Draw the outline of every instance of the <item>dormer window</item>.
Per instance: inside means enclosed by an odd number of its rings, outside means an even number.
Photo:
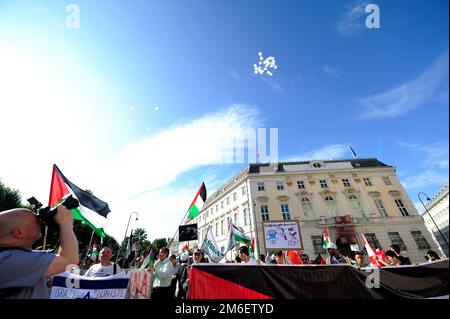
[[[325,166],[323,162],[321,161],[314,161],[310,162],[310,167],[315,168],[321,168]]]

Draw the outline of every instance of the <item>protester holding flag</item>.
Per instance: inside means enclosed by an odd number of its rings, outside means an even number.
[[[92,265],[89,270],[83,275],[89,277],[104,277],[116,275],[117,273],[122,271],[119,266],[115,263],[110,261],[112,257],[112,251],[110,247],[104,246],[100,252],[100,263]]]
[[[255,259],[252,257],[250,257],[249,250],[250,249],[246,246],[243,246],[239,248],[239,256],[241,260],[241,263],[245,263],[251,265],[255,265],[257,264]]]
[[[398,266],[403,265],[401,259],[399,259],[398,255],[393,251],[391,250],[387,250],[385,254],[389,262],[389,266]]]
[[[59,226],[59,232],[60,246],[58,254],[30,251],[33,244],[41,238],[41,225],[33,211],[26,209],[14,209],[0,212],[0,299],[8,298],[15,299],[49,299],[49,291],[46,278],[65,271],[68,265],[79,263],[78,241],[73,231],[73,219],[72,212],[60,204],[53,219]]]

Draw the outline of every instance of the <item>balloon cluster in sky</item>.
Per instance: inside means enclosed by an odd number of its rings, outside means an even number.
[[[276,70],[277,68],[276,62],[274,57],[270,56],[265,59],[264,58],[262,52],[258,52],[259,60],[258,65],[256,64],[253,65],[254,69],[254,73],[257,74],[263,75],[265,73],[270,76],[273,76],[273,73],[268,69],[272,69]]]

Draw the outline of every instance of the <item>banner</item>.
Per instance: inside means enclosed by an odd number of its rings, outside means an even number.
[[[131,275],[128,287],[128,298],[133,299],[151,299],[151,292],[153,280],[153,272],[148,271],[138,269],[140,270],[131,270]]]
[[[130,272],[121,272],[116,275],[107,277],[85,277],[67,272],[65,272],[54,276],[50,297],[52,299],[125,299],[130,277]]]
[[[355,231],[351,216],[349,215],[345,215],[347,216],[339,216],[335,217],[335,227],[336,225],[335,233],[336,241],[339,236],[340,239],[340,243],[343,244],[357,244],[356,232]]]
[[[215,239],[214,238],[211,226],[208,229],[206,236],[204,240],[201,248],[209,257],[209,259],[215,263],[219,263],[225,256],[220,250],[216,243]]]
[[[358,269],[350,265],[250,265],[230,264],[222,265],[194,264],[191,269],[188,298],[193,299],[376,299],[399,298],[436,298],[449,295],[449,259],[415,266],[403,266],[379,268],[362,268]]]
[[[198,233],[197,235],[198,230],[197,228],[197,224],[187,224],[189,225],[185,225],[179,226],[179,242],[189,241],[193,241],[198,239]]]
[[[300,229],[298,221],[277,221],[275,222],[263,222],[263,226],[265,242],[265,246],[266,250],[303,250],[303,246],[301,240]]]

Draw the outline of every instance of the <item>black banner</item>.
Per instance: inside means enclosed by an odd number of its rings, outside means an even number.
[[[449,264],[448,260],[414,266],[408,266],[358,269],[350,265],[256,265],[256,266],[236,264],[221,265],[217,264],[194,264],[191,273],[189,298],[194,299],[353,299],[417,298],[434,298],[448,295]]]
[[[188,224],[190,225],[185,225],[179,226],[179,242],[190,241],[196,240],[198,239],[197,228],[197,224]]]

